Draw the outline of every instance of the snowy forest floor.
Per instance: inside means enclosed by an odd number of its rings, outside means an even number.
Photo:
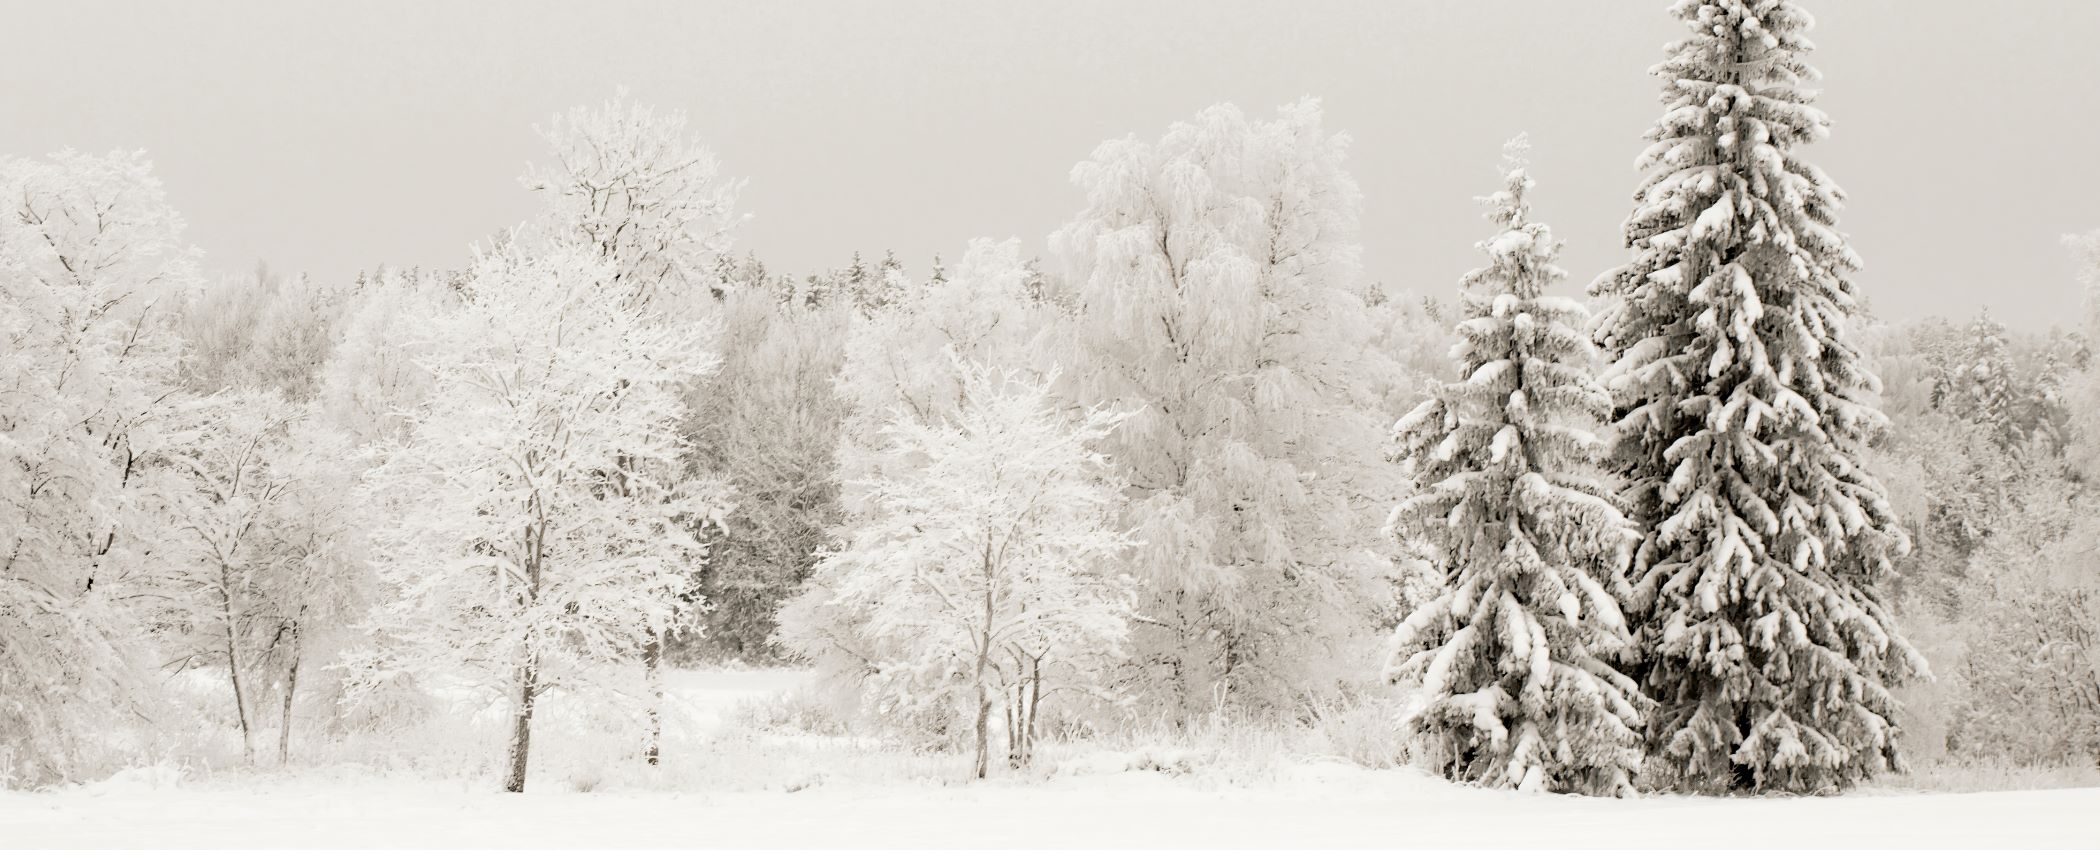
[[[0,794],[0,845],[8,848],[152,846],[158,848],[409,847],[1002,847],[1200,846],[1205,847],[1623,847],[1628,835],[1669,836],[1671,845],[1728,845],[1782,841],[1796,847],[2100,847],[2100,788],[1949,794],[1872,788],[1839,798],[1714,799],[1661,797],[1624,801],[1524,795],[1456,787],[1407,769],[1370,770],[1346,762],[1269,753],[1205,763],[1177,776],[1148,766],[1178,764],[1169,752],[1061,751],[1050,768],[972,783],[962,779],[964,756],[910,753],[872,741],[745,730],[752,701],[770,700],[802,681],[791,671],[682,672],[671,681],[678,711],[667,725],[665,764],[652,773],[604,767],[603,751],[561,741],[559,725],[541,730],[532,787],[525,796],[496,793],[492,773],[462,772],[471,779],[434,780],[430,763],[215,770],[164,763],[130,770],[103,781],[50,792]],[[460,754],[493,743],[485,738],[461,742]]]

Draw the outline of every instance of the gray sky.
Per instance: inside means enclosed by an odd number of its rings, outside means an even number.
[[[1539,213],[1569,242],[1563,263],[1580,284],[1616,262],[1642,133],[1660,111],[1647,69],[1678,31],[1662,0],[1464,2],[803,2],[252,2],[106,3],[72,0],[3,0],[0,50],[10,77],[0,88],[0,153],[145,147],[213,268],[242,270],[259,260],[337,280],[380,263],[456,266],[470,243],[526,217],[533,201],[514,179],[541,151],[532,124],[626,84],[639,99],[686,110],[731,173],[748,177],[744,242],[775,268],[810,270],[891,248],[917,273],[935,251],[954,258],[970,236],[1022,236],[1032,250],[1082,202],[1066,175],[1103,138],[1147,136],[1213,102],[1231,101],[1258,115],[1307,93],[1325,98],[1329,124],[1354,136],[1353,170],[1364,188],[1367,271],[1419,291],[1449,291],[1487,228],[1469,198],[1493,189],[1499,142],[1522,129],[1534,140]],[[1810,3],[1835,136],[1810,152],[1853,197],[1843,222],[1869,267],[1859,280],[1883,316],[1968,315],[1984,303],[2013,325],[2038,328],[2074,313],[2079,297],[2059,234],[2100,227],[2098,3],[2087,1],[1825,0]]]

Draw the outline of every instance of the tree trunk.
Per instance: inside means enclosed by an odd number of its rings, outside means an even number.
[[[509,769],[504,791],[514,793],[523,792],[525,788],[530,744],[531,722],[536,694],[536,656],[529,655],[520,670],[513,729],[508,751]]]
[[[242,677],[242,660],[239,648],[239,630],[230,595],[231,579],[229,567],[222,558],[219,564],[220,583],[217,589],[221,600],[221,611],[225,632],[225,646],[229,674],[243,746],[244,763],[254,764],[254,740],[248,716]]]
[[[994,612],[994,588],[990,580],[992,571],[990,547],[987,543],[984,559],[984,566],[987,580],[984,592],[984,620],[980,626],[973,684],[977,699],[975,734],[976,749],[974,775],[978,779],[986,778],[988,770],[988,743],[991,696],[986,687],[986,674],[991,647]]]
[[[648,740],[645,752],[646,763],[651,766],[659,765],[662,726],[661,709],[664,697],[661,668],[663,638],[660,630],[652,629],[643,650],[646,680],[650,699],[647,711]]]
[[[297,681],[301,660],[301,653],[298,624],[293,623],[288,626],[289,660],[283,694],[279,739],[279,767],[288,765],[289,742],[291,735]]]
[[[1036,732],[1036,724],[1042,692],[1041,656],[1032,660],[1031,679],[1022,739],[1024,764],[1032,761]]]
[[[1021,763],[1020,759],[1021,745],[1018,736],[1021,727],[1020,718],[1023,685],[1017,684],[1008,688],[1004,710],[1005,716],[1008,760],[1010,768],[1018,768]]]
[[[975,739],[976,749],[974,771],[975,777],[981,779],[986,777],[988,772],[988,750],[989,720],[991,708],[990,696],[981,686],[980,682],[975,728]],[[980,670],[983,665],[980,658]]]

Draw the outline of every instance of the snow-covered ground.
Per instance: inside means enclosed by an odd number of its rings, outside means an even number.
[[[1373,771],[1338,763],[1298,763],[1256,780],[1227,782],[1118,770],[1115,758],[1095,758],[1046,780],[793,783],[752,790],[686,792],[578,791],[573,783],[542,780],[525,796],[496,793],[491,780],[439,781],[331,769],[182,778],[171,769],[144,768],[98,783],[54,792],[0,794],[0,848],[91,847],[211,848],[364,847],[396,848],[819,847],[1195,847],[1210,848],[1373,847],[1768,847],[2100,848],[2100,789],[1961,794],[1864,793],[1840,798],[1596,800],[1459,789],[1409,771]],[[715,736],[738,701],[794,686],[793,673],[755,671],[682,676],[674,683],[691,728]]]

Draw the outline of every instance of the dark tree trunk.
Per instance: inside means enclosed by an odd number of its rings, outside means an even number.
[[[279,763],[281,767],[288,764],[289,748],[301,654],[298,624],[292,623],[287,628],[288,650],[289,660],[283,694],[279,738]]]
[[[508,774],[504,791],[516,793],[524,791],[529,757],[531,722],[536,694],[536,657],[530,655],[520,669],[513,729],[508,751]]]
[[[240,648],[240,630],[238,620],[231,597],[232,579],[228,565],[222,557],[219,564],[219,581],[218,592],[221,602],[221,611],[225,632],[225,650],[239,728],[242,736],[244,762],[252,765],[254,761],[254,738],[248,714],[248,708],[243,680],[243,660]]]

